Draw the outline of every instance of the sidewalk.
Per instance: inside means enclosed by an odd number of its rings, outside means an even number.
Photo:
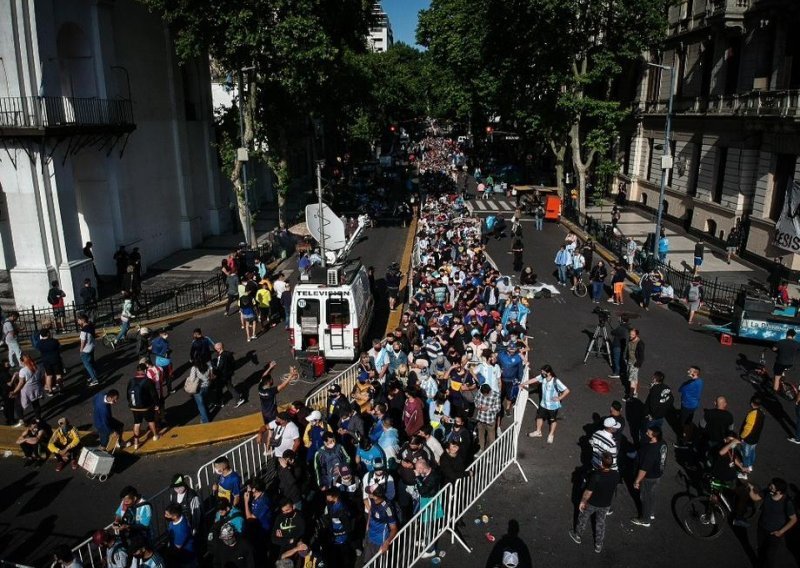
[[[704,279],[712,281],[717,280],[721,283],[735,285],[747,285],[754,281],[762,283],[767,281],[768,272],[734,257],[728,265],[726,261],[726,251],[715,246],[705,242],[705,256],[699,273]],[[693,270],[694,248],[699,239],[687,233],[672,223],[666,221],[663,225],[671,247],[666,261],[676,268]],[[633,207],[622,208],[621,218],[616,230],[625,237],[633,236],[641,248],[649,234],[655,230],[655,215]],[[607,223],[611,222],[611,205],[588,207],[586,213]]]

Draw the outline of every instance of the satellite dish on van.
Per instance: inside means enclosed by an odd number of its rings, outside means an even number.
[[[318,204],[310,204],[306,206],[305,214],[306,218],[306,223],[310,233],[320,244],[323,244],[323,232],[324,234],[324,249],[329,250],[338,251],[345,247],[347,243],[345,236],[345,227],[342,221],[324,202],[321,206]]]

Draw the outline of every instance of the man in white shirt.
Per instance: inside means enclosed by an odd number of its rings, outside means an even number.
[[[281,411],[276,419],[269,423],[268,428],[266,444],[267,448],[271,448],[275,457],[281,458],[286,450],[298,451],[300,443],[300,436],[298,427],[291,419],[288,413]]]

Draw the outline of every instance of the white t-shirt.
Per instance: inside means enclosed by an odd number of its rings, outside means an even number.
[[[3,324],[2,328],[3,334],[4,339],[6,343],[17,341],[16,336],[14,330],[14,325],[12,321],[6,320]]]
[[[86,331],[82,329],[80,333],[80,338],[81,342],[85,342],[84,348],[82,350],[83,353],[93,353],[95,346],[95,339],[94,334]]]
[[[286,289],[286,282],[283,280],[275,280],[273,283],[273,288],[276,294],[277,298],[281,299],[280,298]]]
[[[269,423],[269,427],[272,431],[272,438],[275,457],[283,457],[283,453],[287,450],[292,449],[295,441],[300,437],[299,430],[296,424],[289,422],[284,426],[278,425],[277,421],[274,420]],[[279,445],[274,445],[277,440]]]

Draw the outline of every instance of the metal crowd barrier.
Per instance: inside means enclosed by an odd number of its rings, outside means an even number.
[[[447,485],[399,531],[386,553],[376,555],[365,564],[363,568],[392,568],[398,566],[411,567],[421,559],[423,554],[446,532],[451,532],[451,542],[457,541],[469,552],[473,551],[456,531],[456,524],[489,489],[496,480],[512,465],[517,466],[526,483],[527,478],[518,461],[518,443],[528,399],[528,391],[522,388],[514,406],[513,421],[501,434],[467,469],[469,476]],[[526,366],[523,380],[527,380],[530,368]]]
[[[357,382],[359,362],[357,361],[330,380],[320,385],[306,398],[305,403],[307,407],[324,412],[327,406],[328,388],[336,383],[341,387],[341,391],[347,398]]]
[[[152,496],[145,499],[152,506],[152,532],[156,543],[164,542],[167,536],[167,521],[164,516],[164,511],[169,504],[172,488],[167,486]],[[86,568],[105,568],[105,550],[95,545],[91,536],[72,549],[77,560]],[[184,478],[192,488],[193,482],[189,475],[184,475]],[[103,528],[107,530],[112,528],[113,522]]]
[[[422,554],[429,548],[450,529],[450,518],[453,513],[452,508],[455,502],[453,498],[454,486],[448,483],[415,515],[400,529],[386,552],[372,557],[362,568],[383,568],[410,567],[420,560]]]
[[[210,490],[217,477],[213,467],[214,461],[220,457],[225,457],[229,460],[231,469],[239,473],[243,481],[261,476],[268,482],[276,472],[274,460],[264,452],[266,448],[260,441],[259,435],[256,434],[204,464],[196,472],[196,489],[202,500],[210,498]]]

